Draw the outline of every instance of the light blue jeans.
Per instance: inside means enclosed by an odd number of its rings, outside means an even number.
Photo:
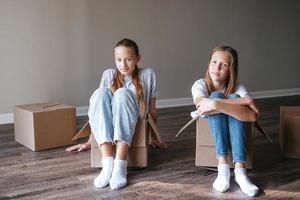
[[[216,147],[216,151],[217,157],[229,155],[227,154],[231,144],[233,162],[246,162],[246,126],[245,122],[243,122],[231,116],[221,113],[217,114],[209,115],[208,118],[209,126],[211,130],[214,143]],[[223,93],[219,92],[212,92],[209,98],[219,98],[226,99],[224,98],[232,99],[241,97],[237,94],[232,94],[226,97]]]
[[[98,144],[100,145],[106,142],[115,143],[118,141],[124,142],[130,146],[135,129],[137,121],[139,117],[139,105],[135,94],[130,89],[124,88],[118,88],[113,94],[109,88],[98,88],[98,92],[95,97],[97,105],[89,105],[95,107],[93,113],[89,113],[90,122],[92,129],[93,134]]]

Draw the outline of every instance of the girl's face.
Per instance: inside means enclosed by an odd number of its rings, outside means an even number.
[[[135,52],[132,48],[121,46],[119,46],[115,48],[114,55],[116,65],[118,69],[122,75],[132,75],[133,72],[136,66],[140,59],[140,56],[137,56]]]
[[[224,83],[227,79],[229,75],[230,59],[229,55],[226,52],[222,51],[216,51],[212,54],[211,59],[209,65],[209,74],[213,82]]]

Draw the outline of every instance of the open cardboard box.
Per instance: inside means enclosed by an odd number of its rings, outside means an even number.
[[[199,118],[196,122],[196,148],[195,165],[197,166],[216,167],[218,163],[216,158],[215,147],[215,146],[212,139],[210,130],[208,124],[208,120],[203,119]],[[252,169],[252,160],[253,156],[252,145],[253,123],[247,123],[246,128],[247,137],[246,148],[246,168]],[[229,153],[229,160],[233,161],[232,160],[232,156],[230,151]],[[232,163],[231,161],[231,167],[234,167]]]
[[[156,125],[149,114],[146,120],[138,120],[135,130],[131,145],[129,149],[128,160],[128,167],[148,167],[148,152],[149,134],[154,133],[159,141],[162,141]],[[91,135],[92,139],[91,152],[91,167],[102,167],[101,159],[102,161],[102,155],[99,147],[96,141],[91,133],[89,122],[87,122],[83,127],[77,134],[73,139],[74,140]]]
[[[23,105],[15,106],[14,111],[14,118],[15,140],[19,143],[32,150],[32,151],[36,151],[73,144],[72,138],[76,133],[76,111],[75,107],[67,105],[57,103],[49,102],[44,103],[39,103]]]
[[[217,167],[217,163],[218,163],[216,158],[215,147],[212,139],[210,130],[208,125],[208,121],[199,117],[195,117],[180,129],[176,136],[176,137],[185,129],[192,124],[192,122],[196,121],[196,149],[195,164],[196,166],[211,167]],[[253,160],[252,141],[252,137],[255,126],[263,135],[265,135],[270,142],[273,143],[272,139],[269,136],[263,128],[256,122],[254,123],[247,123],[246,128],[247,128],[247,132],[246,157],[246,168],[250,169],[253,167],[252,158]],[[229,160],[232,160],[232,156],[230,151],[229,154]],[[232,161],[231,163],[231,167],[233,167]]]
[[[279,140],[282,156],[289,158],[298,159],[300,159],[300,106],[281,106],[280,109],[280,125]]]

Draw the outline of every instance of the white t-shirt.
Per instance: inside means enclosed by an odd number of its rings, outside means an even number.
[[[205,83],[205,79],[203,78],[198,80],[193,84],[193,85],[191,89],[194,103],[195,103],[196,98],[200,96],[203,97],[207,97],[209,96],[208,93]],[[234,93],[234,94],[238,94],[240,97],[244,97],[249,95],[246,89],[243,85],[239,84],[238,84]]]
[[[146,115],[149,111],[149,102],[151,97],[158,97],[159,93],[158,92],[158,86],[156,76],[154,72],[151,68],[139,68],[139,78],[143,88],[143,96],[145,103],[145,113]],[[113,78],[114,74],[116,71],[116,69],[108,69],[103,72],[102,78],[100,84],[99,88],[103,87],[110,88]],[[124,83],[123,87],[129,89],[135,93],[135,87],[132,81],[132,77],[130,76],[124,76]]]

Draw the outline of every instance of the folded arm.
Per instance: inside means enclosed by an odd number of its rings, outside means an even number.
[[[198,109],[198,113],[202,115],[205,114],[205,115],[209,115],[219,113],[223,113],[231,116],[243,121],[253,122],[256,121],[259,115],[259,112],[252,98],[247,96],[247,97],[238,98],[234,99],[220,99],[218,98],[212,99],[201,97],[197,97],[195,103]]]

